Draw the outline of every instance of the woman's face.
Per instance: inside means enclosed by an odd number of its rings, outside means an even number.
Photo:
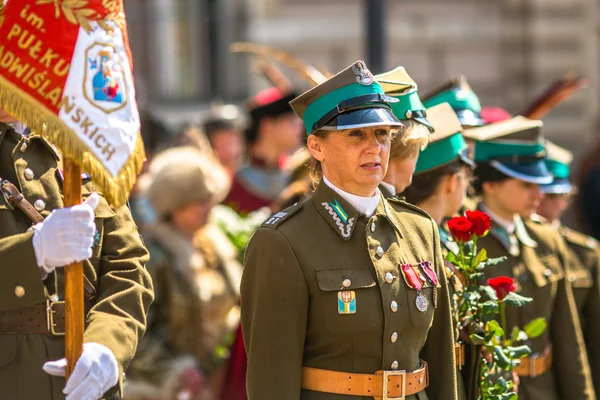
[[[337,187],[352,194],[365,197],[373,196],[378,186],[387,172],[391,139],[389,126],[370,127],[351,129],[331,132],[325,137],[319,137],[311,134],[308,138],[308,147],[314,158],[321,162],[324,176]]]
[[[411,184],[418,159],[419,152],[406,158],[398,159],[399,158],[390,159],[388,170],[384,180],[388,183],[392,184],[396,189],[396,193],[401,193]]]
[[[209,215],[212,208],[212,203],[208,200],[192,202],[174,211],[172,215],[172,219],[175,227],[185,235],[191,237],[208,222]]]
[[[568,207],[570,202],[570,194],[545,194],[542,199],[536,212],[541,215],[550,221],[557,219],[559,219]]]
[[[516,215],[523,217],[528,217],[538,209],[542,195],[539,185],[512,178],[497,182],[487,182],[483,184],[484,188],[484,202],[494,205],[498,212],[502,213],[506,217],[512,218]]]

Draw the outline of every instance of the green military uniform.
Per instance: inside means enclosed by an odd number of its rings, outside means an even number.
[[[146,314],[153,297],[151,280],[144,268],[148,255],[127,207],[112,209],[102,197],[95,211],[97,232],[92,258],[84,262],[86,309],[84,341],[102,344],[113,351],[122,374],[136,350],[137,344],[145,330]],[[62,300],[64,284],[63,269],[59,268],[43,281],[37,265],[32,242],[33,231],[29,229],[33,223],[21,211],[14,209],[0,196],[0,254],[4,266],[0,283],[2,298],[0,305],[2,316],[16,322],[20,311],[27,315],[32,307],[44,304],[49,298]],[[64,337],[41,333],[20,334],[18,327],[11,329],[0,328],[0,383],[2,398],[11,399],[52,400],[63,399],[64,378],[48,376],[41,367],[47,361],[65,357]],[[46,218],[53,209],[63,207],[60,182],[57,178],[58,155],[50,144],[39,136],[23,137],[5,124],[0,124],[0,176],[18,186],[27,200]],[[91,183],[81,186],[84,199],[98,189]],[[38,315],[39,324],[45,326],[45,315]]]
[[[548,221],[536,214],[531,220],[541,223],[548,223],[561,234],[565,241],[569,257],[569,273],[568,278],[571,283],[587,351],[596,392],[600,392],[600,343],[598,339],[600,335],[600,322],[597,317],[600,313],[600,288],[599,284],[600,264],[600,255],[597,241],[593,238],[571,229],[561,224],[560,220]],[[569,180],[570,174],[570,165],[573,159],[572,153],[565,149],[547,140],[545,146],[547,154],[544,161],[554,180],[549,184],[541,186],[541,190],[548,196],[557,195],[568,195],[572,193],[573,188]]]
[[[568,277],[571,272],[566,246],[562,238],[550,227],[530,221],[523,222],[517,215],[513,221],[502,221],[483,204],[479,207],[490,214],[493,222],[489,234],[479,240],[478,246],[487,250],[488,258],[506,256],[507,260],[496,267],[486,269],[486,278],[501,276],[513,277],[517,283],[517,290],[521,295],[533,298],[533,302],[518,308],[507,307],[507,327],[524,327],[528,322],[541,317],[547,321],[548,327],[542,335],[525,343],[532,349],[532,355],[520,363],[531,366],[527,370],[517,367],[520,379],[519,398],[523,400],[560,399],[595,399],[590,371],[572,290]],[[516,118],[475,129],[469,132],[477,137],[474,157],[478,165],[476,174],[482,182],[486,182],[485,168],[491,168],[502,173],[508,179],[512,178],[533,184],[548,184],[552,179],[543,161],[544,145],[541,133],[541,121],[533,121],[523,117]],[[539,360],[545,360],[541,369]]]
[[[375,197],[374,212],[362,214],[325,177],[311,198],[270,217],[252,238],[247,249],[241,289],[242,305],[242,325],[248,358],[247,390],[249,400],[293,399],[366,399],[406,395],[406,400],[456,399],[456,384],[451,317],[447,282],[442,278],[443,268],[437,226],[423,211],[400,200]],[[373,126],[400,126],[387,104],[395,99],[387,98],[362,61],[356,63],[290,103],[304,121],[308,134],[322,130],[336,131]],[[422,361],[428,362],[429,378],[423,375],[425,365]]]
[[[437,229],[433,221],[422,211],[399,200],[386,201],[382,198],[374,216],[370,218],[362,216],[322,182],[311,199],[273,216],[255,234],[248,247],[242,284],[242,323],[248,356],[248,399],[357,399],[362,397],[336,395],[300,390],[303,366],[339,371],[371,374],[379,370],[417,370],[420,358],[428,362],[430,386],[425,393],[406,397],[411,400],[455,398],[455,380],[453,342],[447,283],[442,278],[439,288],[427,287],[423,289],[429,305],[425,312],[420,312],[415,305],[418,292],[407,285],[399,269],[399,264],[431,261],[439,277],[444,273],[440,250]],[[356,296],[356,313],[346,315],[338,313],[338,294],[342,289],[354,291]],[[348,215],[347,223],[343,223],[330,206],[337,202]]]

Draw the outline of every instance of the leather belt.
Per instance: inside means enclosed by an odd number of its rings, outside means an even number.
[[[37,304],[32,306],[0,312],[0,334],[51,334],[57,336],[64,335],[65,327],[65,309],[64,302],[52,302],[49,300],[44,304]]]
[[[11,207],[16,207],[24,213],[35,223],[39,223],[44,221],[43,217],[31,204],[23,195],[17,188],[17,187],[7,180],[2,180],[0,177],[0,190],[2,194],[7,202]]]
[[[455,362],[457,370],[462,370],[465,364],[465,347],[463,344],[459,343],[455,343],[454,347],[455,351]]]
[[[536,377],[541,375],[549,371],[552,365],[552,350],[550,346],[541,353],[537,353],[521,359],[520,364],[516,367],[514,371],[520,376],[527,377]]]
[[[412,395],[421,392],[429,386],[428,367],[426,361],[421,361],[421,367],[413,372],[399,371],[378,371],[374,374],[362,374],[341,372],[307,367],[303,367],[302,380],[302,389],[328,393],[345,395],[373,397],[377,399],[387,400],[391,399],[404,400],[406,396]]]

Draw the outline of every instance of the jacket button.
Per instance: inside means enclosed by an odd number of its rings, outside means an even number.
[[[15,287],[14,292],[17,297],[20,298],[24,297],[25,293],[25,289],[22,286],[18,285],[16,286]]]
[[[21,145],[19,150],[20,150],[21,153],[24,153],[27,149],[28,145],[26,141],[24,141]]]
[[[547,277],[549,277],[552,273],[551,269],[547,268],[546,270],[545,268],[544,275]]]
[[[350,279],[344,279],[342,285],[343,283],[343,287],[347,288],[351,286],[351,282],[352,283]]]
[[[398,338],[398,334],[397,332],[393,332],[391,336],[391,342],[394,343],[396,342]]]
[[[390,304],[391,311],[393,312],[397,312],[398,308],[398,303],[396,301],[392,301]]]
[[[393,283],[394,279],[395,278],[393,274],[389,272],[388,271],[385,275],[385,281],[389,284]]]
[[[376,225],[375,222],[372,222],[370,226],[370,229],[372,233],[374,233],[376,229]]]
[[[382,247],[380,246],[378,246],[376,250],[376,253],[378,257],[382,257],[384,253],[384,251]]]
[[[574,282],[575,282],[577,278],[575,274],[573,273],[572,272],[569,276],[569,282],[573,283]]]
[[[43,211],[45,208],[45,202],[41,199],[39,199],[34,202],[34,206],[37,211]]]
[[[24,170],[24,175],[26,179],[26,180],[30,181],[34,178],[34,174],[32,170],[28,168]]]
[[[391,365],[391,369],[393,370],[397,370],[399,365],[398,362],[399,361],[393,361]]]

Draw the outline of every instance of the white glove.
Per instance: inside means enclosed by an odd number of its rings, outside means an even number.
[[[67,400],[98,400],[110,389],[118,383],[119,369],[117,361],[111,350],[101,344],[95,343],[84,343],[83,347],[83,351],[76,365],[63,390]],[[59,360],[47,362],[43,365],[43,370],[50,375],[64,377],[67,362],[64,358]]]
[[[97,193],[93,193],[82,204],[72,207],[54,210],[44,221],[34,226],[33,245],[38,266],[47,273],[51,273],[56,267],[61,267],[90,258],[92,254],[92,249],[96,227],[94,223],[94,210],[100,201]]]

